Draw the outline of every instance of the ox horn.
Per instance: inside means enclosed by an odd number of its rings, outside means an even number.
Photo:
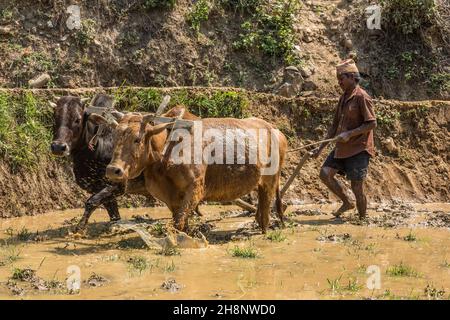
[[[82,105],[85,105],[89,100],[89,98],[81,98],[80,100]]]
[[[157,110],[156,115],[158,115],[158,116],[162,114],[169,103],[171,98],[170,95],[165,95],[160,105]]]
[[[58,100],[62,98],[59,96],[54,96],[52,99],[54,103],[57,103]]]
[[[49,101],[49,104],[54,110],[57,106],[57,104],[51,101]]]

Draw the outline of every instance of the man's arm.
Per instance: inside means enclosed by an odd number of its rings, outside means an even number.
[[[370,121],[364,122],[361,126],[351,130],[341,133],[338,137],[338,142],[348,142],[349,139],[355,136],[366,133],[376,128],[377,124],[375,119]]]
[[[360,126],[354,129],[343,132],[338,136],[338,142],[347,142],[351,138],[368,132],[376,128],[377,123],[376,122],[376,116],[373,109],[373,103],[370,97],[366,96],[362,96],[358,98],[359,100],[359,105],[361,114],[365,122]]]

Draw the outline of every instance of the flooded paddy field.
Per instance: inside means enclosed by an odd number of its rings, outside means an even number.
[[[0,220],[0,299],[450,299],[450,203],[419,204],[387,203],[370,205],[368,222],[361,223],[355,218],[356,212],[347,213],[342,219],[334,219],[330,213],[337,208],[337,204],[291,206],[286,212],[287,220],[285,228],[279,229],[274,218],[270,232],[263,236],[255,225],[253,216],[235,206],[201,206],[203,217],[193,217],[191,224],[193,230],[202,231],[209,243],[208,247],[197,249],[156,250],[148,249],[137,233],[118,231],[110,227],[105,210],[97,210],[93,215],[85,237],[75,237],[69,232],[82,214],[82,210],[57,211],[37,216],[28,216]],[[138,222],[147,222],[155,233],[162,232],[170,220],[170,212],[165,208],[121,209],[122,219]],[[80,290],[69,290],[67,283],[79,277],[81,285]]]

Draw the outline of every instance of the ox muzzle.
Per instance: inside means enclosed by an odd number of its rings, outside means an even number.
[[[106,176],[109,180],[114,181],[120,181],[124,180],[125,176],[124,171],[121,167],[114,165],[111,164],[107,166],[106,171]]]
[[[70,153],[70,149],[67,143],[62,142],[58,141],[53,141],[51,144],[50,148],[53,155],[62,157],[64,156],[68,156]]]

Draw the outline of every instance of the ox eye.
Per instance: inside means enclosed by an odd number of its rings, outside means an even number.
[[[136,138],[134,141],[134,143],[138,144],[142,141],[141,140],[140,138]]]
[[[81,120],[80,119],[76,119],[75,122],[75,124],[79,124]]]

